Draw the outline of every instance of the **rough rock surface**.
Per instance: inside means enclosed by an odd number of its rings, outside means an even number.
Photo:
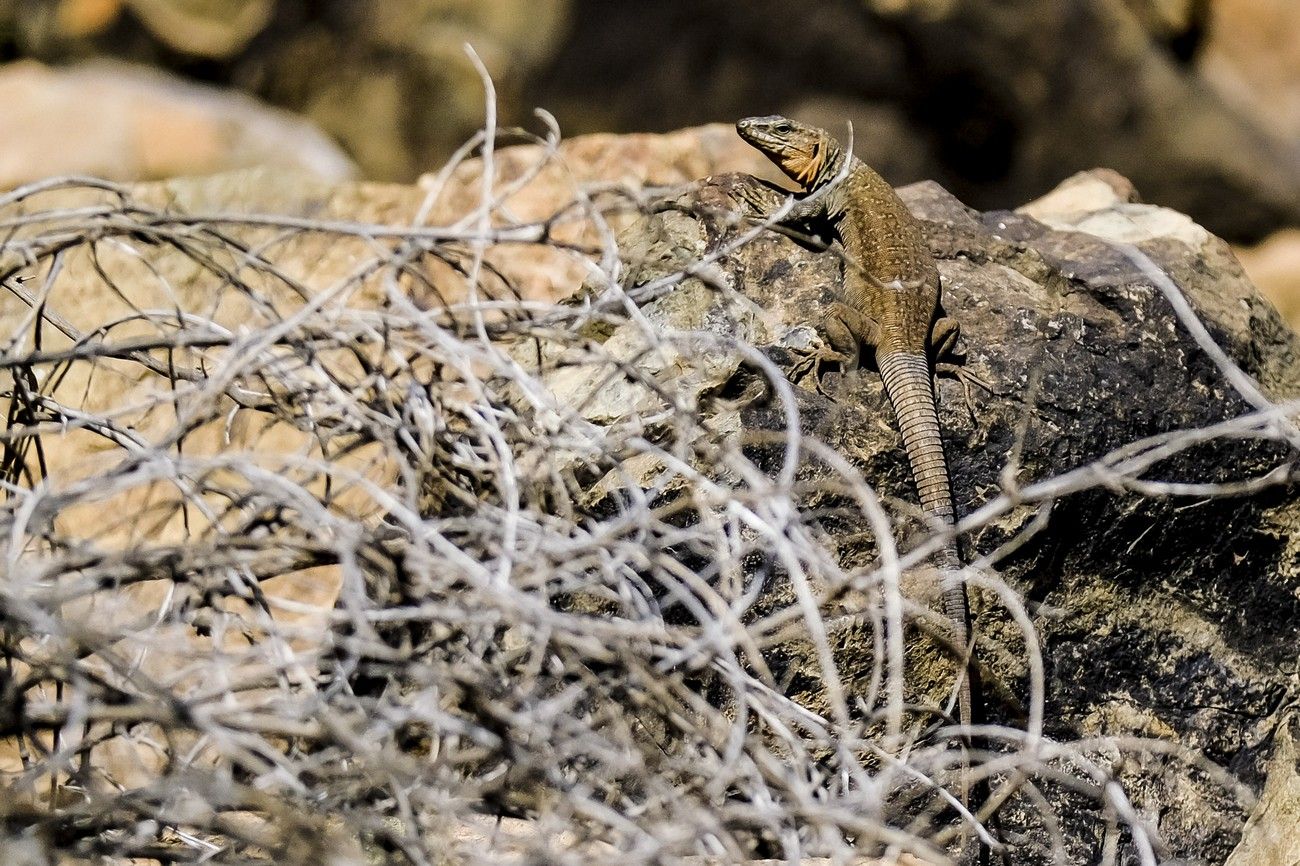
[[[1267,777],[1259,804],[1243,831],[1242,840],[1227,861],[1227,866],[1289,866],[1300,861],[1300,777],[1300,750],[1297,746],[1298,732],[1297,718],[1293,713],[1286,722],[1278,725]]]
[[[1280,707],[1296,697],[1294,654],[1300,635],[1300,557],[1295,530],[1300,511],[1286,479],[1286,447],[1227,436],[1189,446],[1124,480],[1104,477],[1095,461],[1138,440],[1227,423],[1252,409],[1194,340],[1154,281],[1114,244],[1135,244],[1179,285],[1208,329],[1238,365],[1276,399],[1300,396],[1300,344],[1245,278],[1226,244],[1177,212],[1132,202],[1132,186],[1110,172],[1081,175],[1019,212],[974,213],[933,183],[917,184],[901,192],[925,224],[943,276],[947,311],[961,321],[971,369],[992,391],[973,390],[969,413],[959,383],[944,380],[939,401],[959,512],[1001,503],[967,538],[967,553],[1000,572],[1028,602],[1047,665],[1047,732],[1059,737],[1141,735],[1191,747],[1258,789]],[[820,351],[817,317],[838,277],[839,261],[771,234],[718,258],[707,279],[722,291],[705,290],[693,279],[644,309],[657,326],[735,334],[751,341],[795,379],[803,429],[848,458],[905,514],[914,499],[907,466],[878,376],[828,373],[818,394],[806,361]],[[1179,765],[1128,758],[1110,767],[1129,787],[1141,816],[1162,832],[1169,856],[1222,862],[1236,843],[1246,813],[1227,793]],[[624,240],[629,287],[670,274],[696,258],[719,252],[740,230],[721,215],[734,209],[735,176],[709,182],[681,203],[692,213],[670,210],[631,230]],[[989,643],[985,656],[1007,692],[1023,694],[1027,673],[1017,634],[993,598],[976,599],[977,630]],[[1139,495],[1140,482],[1240,482],[1272,472],[1273,484],[1249,497]],[[1024,489],[1092,463],[1099,471],[1083,490],[1027,505],[1013,506],[997,492],[1009,486]],[[746,365],[710,360],[681,383],[702,393],[745,394]],[[1102,822],[1069,813],[1062,815],[1071,862],[1090,862],[1106,844]],[[780,429],[784,419],[761,398],[718,416],[720,427]],[[635,399],[596,395],[591,412],[608,415],[636,407]],[[871,544],[845,536],[840,558],[870,563]],[[865,650],[850,631],[835,640],[848,659]],[[1015,703],[1004,700],[996,715],[1014,722]],[[816,689],[796,697],[816,704]]]

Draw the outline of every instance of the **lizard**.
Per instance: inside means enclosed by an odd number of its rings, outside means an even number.
[[[826,131],[779,115],[745,118],[735,124],[740,137],[767,157],[803,190],[783,223],[823,220],[830,224],[844,251],[844,283],[821,324],[834,353],[846,370],[858,367],[862,345],[872,349],[896,418],[922,508],[936,522],[950,531],[956,520],[932,381],[938,360],[953,356],[959,333],[957,322],[942,312],[939,271],[918,222],[892,188],[878,173],[850,154]],[[973,658],[970,610],[955,533],[951,533],[932,559],[940,574],[942,608],[966,657],[959,667],[958,714],[964,730],[982,720],[980,687]]]

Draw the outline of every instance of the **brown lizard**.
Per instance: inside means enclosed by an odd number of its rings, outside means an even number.
[[[839,143],[824,130],[776,115],[741,119],[736,125],[738,133],[802,187],[803,193],[784,222],[824,219],[831,224],[843,248],[845,263],[842,291],[822,322],[829,342],[846,368],[856,368],[862,344],[872,349],[896,416],[923,509],[944,528],[952,530],[955,515],[933,388],[934,363],[953,354],[959,331],[956,322],[942,313],[939,273],[920,226],[890,185],[866,164],[844,152]],[[956,539],[952,534],[933,558],[941,576],[942,607],[967,655],[958,690],[959,719],[964,727],[983,720],[979,685],[972,662],[970,612]]]

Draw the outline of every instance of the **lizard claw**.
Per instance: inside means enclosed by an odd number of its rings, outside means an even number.
[[[791,365],[787,374],[787,376],[792,383],[799,383],[811,372],[816,376],[819,360],[816,356],[807,356]],[[820,391],[820,383],[818,387]]]
[[[959,364],[948,362],[937,362],[935,367],[936,374],[957,379],[963,388],[964,403],[973,421],[976,417],[970,389],[973,384],[992,394],[994,390],[986,381]]]

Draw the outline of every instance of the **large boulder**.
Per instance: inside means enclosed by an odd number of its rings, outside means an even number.
[[[960,382],[940,380],[940,412],[968,558],[1009,585],[1027,610],[1043,654],[1045,729],[1054,739],[1094,738],[1103,753],[1127,736],[1146,736],[1194,761],[1203,757],[1255,785],[1262,775],[1281,706],[1295,687],[1290,667],[1300,635],[1300,570],[1291,469],[1296,430],[1270,402],[1300,395],[1300,351],[1295,337],[1244,276],[1227,245],[1179,213],[1138,203],[1133,187],[1112,172],[1077,175],[1049,195],[1014,212],[975,213],[933,183],[907,187],[901,195],[924,222],[942,273],[947,311],[962,323],[969,369],[990,386],[964,394]],[[824,442],[861,472],[908,526],[915,496],[889,404],[876,374],[815,376],[823,338],[819,319],[840,280],[840,261],[771,232],[735,245],[751,227],[734,219],[746,179],[729,175],[703,184],[622,236],[621,249],[630,266],[622,287],[634,298],[647,286],[642,313],[663,334],[703,332],[753,345],[797,385],[792,393],[802,436]],[[1161,758],[1120,758],[1117,750],[1106,764],[1126,784],[1141,818],[1161,833],[1170,855],[1221,863],[1235,844],[1245,814],[1221,783]],[[709,429],[757,439],[788,429],[788,408],[750,360],[704,342],[653,363],[704,410]],[[994,718],[1018,725],[1032,700],[1030,654],[1005,600],[988,591],[975,594],[976,627],[993,680]],[[657,404],[645,388],[593,388],[590,374],[556,371],[557,392],[599,423],[614,424]],[[848,619],[830,637],[850,689],[870,684],[873,629]],[[875,573],[882,550],[861,525],[842,515],[825,526],[840,565]],[[829,714],[822,659],[809,647],[784,659],[795,699]],[[808,510],[836,514],[843,469],[808,458],[797,474]],[[1071,861],[1092,860],[1109,842],[1100,816],[1083,811],[1060,816]],[[949,681],[919,652],[910,662],[921,693],[940,701]],[[606,345],[642,358],[641,324],[632,321],[611,333]],[[631,477],[648,489],[664,483],[665,466],[651,461]],[[933,601],[933,582],[918,575],[903,583],[923,603]],[[1030,862],[1044,838],[1027,831],[1017,862]],[[1033,823],[1024,805],[1006,818],[1022,832]],[[777,472],[784,454],[778,448],[759,463]],[[621,469],[619,483],[597,485],[602,496],[630,481]]]
[[[63,174],[90,175],[123,181],[152,180],[182,175],[208,174],[258,166],[313,176],[334,183],[354,178],[358,169],[341,149],[305,119],[260,103],[246,94],[201,86],[156,69],[99,61],[57,69],[26,61],[0,66],[0,96],[6,108],[0,119],[0,135],[6,143],[0,158],[0,189]]]

